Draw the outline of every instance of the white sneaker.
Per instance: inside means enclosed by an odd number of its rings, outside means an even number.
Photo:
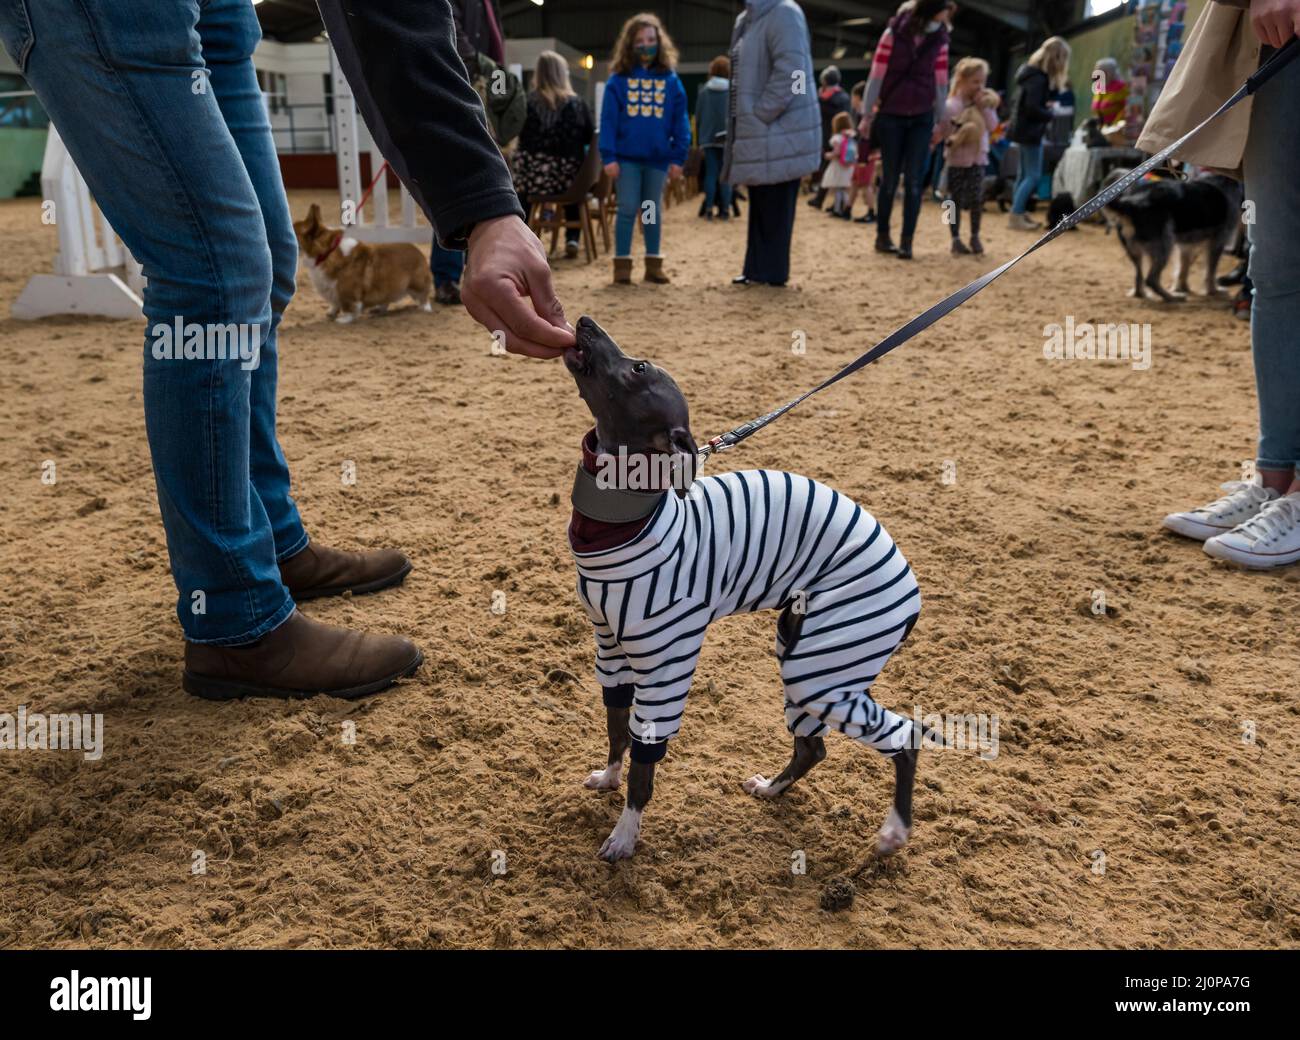
[[[1204,549],[1209,555],[1253,569],[1266,569],[1284,566],[1300,561],[1300,492],[1293,492],[1268,503],[1253,517],[1227,533],[1216,536],[1205,542]]]
[[[1188,511],[1168,514],[1163,521],[1163,526],[1181,535],[1202,541],[1228,532],[1256,516],[1265,505],[1278,497],[1277,491],[1254,482],[1230,481],[1220,485],[1228,494],[1205,506]]]

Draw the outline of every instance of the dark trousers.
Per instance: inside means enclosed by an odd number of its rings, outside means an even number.
[[[901,241],[911,242],[918,221],[924,188],[923,182],[927,167],[930,137],[933,129],[933,112],[912,116],[902,116],[885,113],[878,114],[876,133],[880,145],[882,166],[881,182],[877,203],[877,233],[880,238],[889,238],[892,208],[900,177],[903,181],[904,199]]]
[[[776,285],[784,285],[789,279],[789,258],[799,184],[799,179],[773,184],[749,186],[748,237],[743,273],[749,280]]]

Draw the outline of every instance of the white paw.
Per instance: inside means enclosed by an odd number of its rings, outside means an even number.
[[[432,312],[433,308],[432,303],[426,299],[420,305],[420,309],[425,312]]]
[[[884,823],[878,833],[878,843],[877,850],[880,855],[887,856],[896,852],[904,846],[910,835],[910,828],[906,827],[895,809],[891,807]]]
[[[335,318],[336,322],[342,324],[351,323],[354,319],[354,315],[351,313],[341,313]]]
[[[767,779],[760,774],[756,774],[742,783],[742,787],[747,793],[760,798],[774,798],[782,789],[775,787],[774,782]]]
[[[641,812],[625,807],[615,827],[602,845],[599,854],[601,858],[611,862],[632,857],[639,833]]]
[[[586,788],[596,790],[608,790],[617,789],[621,784],[622,760],[610,764],[604,769],[591,772],[584,782]]]

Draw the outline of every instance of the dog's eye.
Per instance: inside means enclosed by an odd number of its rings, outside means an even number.
[[[636,374],[643,374],[647,369],[647,363],[644,361],[634,363],[633,370]]]

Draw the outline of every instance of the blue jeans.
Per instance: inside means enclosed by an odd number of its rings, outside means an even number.
[[[435,234],[432,240],[430,266],[435,287],[439,288],[447,284],[458,284],[462,277],[465,264],[465,251],[446,249],[440,245]]]
[[[877,117],[876,134],[881,150],[881,183],[877,201],[877,236],[883,239],[889,239],[893,204],[900,177],[903,181],[904,201],[901,240],[911,242],[918,221],[924,190],[924,180],[930,153],[930,139],[934,123],[934,112],[928,112],[910,117],[881,112]]]
[[[720,180],[720,175],[723,158],[723,148],[708,147],[703,149],[703,188],[706,210],[716,204],[720,213],[730,216],[732,190],[731,185]]]
[[[177,612],[187,640],[228,645],[252,642],[284,621],[295,607],[276,564],[306,547],[308,539],[289,491],[290,475],[276,436],[277,325],[294,290],[297,248],[269,126],[250,56],[261,35],[254,8],[245,0],[0,0],[0,38],[22,68],[109,221],[142,265],[146,276],[143,405],[157,491],[178,598]],[[243,360],[158,358],[159,330],[180,320],[185,327],[235,324],[261,337],[260,359],[255,368]]]
[[[662,192],[667,175],[666,171],[630,161],[619,161],[620,172],[616,182],[617,212],[615,233],[617,257],[630,257],[636,223],[642,225],[646,255],[660,256],[662,220]],[[645,202],[653,202],[652,207],[644,207]]]
[[[1254,284],[1251,324],[1252,348],[1260,416],[1256,468],[1295,471],[1300,462],[1300,185],[1295,174],[1300,165],[1300,66],[1293,62],[1255,94],[1244,161],[1245,197],[1255,204],[1255,219],[1251,228],[1250,277]]]
[[[1030,198],[1038,186],[1042,171],[1043,149],[1041,143],[1036,145],[1016,144],[1019,151],[1019,166],[1017,179],[1013,194],[1012,213],[1022,214],[1026,212]]]

